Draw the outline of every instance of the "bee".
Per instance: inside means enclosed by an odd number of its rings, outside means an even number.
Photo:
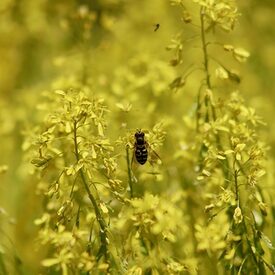
[[[155,27],[154,32],[155,32],[160,28],[160,24],[158,23],[154,25]]]
[[[142,131],[138,129],[135,134],[134,152],[133,154],[132,161],[132,165],[133,163],[134,157],[138,163],[142,165],[146,163],[148,159],[149,151],[151,156],[151,157],[149,161],[152,165],[153,163],[153,159],[159,159],[161,163],[161,160],[158,154],[153,150],[149,144],[145,139],[145,133]],[[154,158],[152,157],[153,155],[154,157]]]
[[[148,158],[148,152],[147,147],[148,149],[148,144],[145,140],[145,133],[140,130],[136,130],[138,131],[135,134],[135,141],[136,139],[134,146],[134,155],[138,163],[142,165],[145,164]]]

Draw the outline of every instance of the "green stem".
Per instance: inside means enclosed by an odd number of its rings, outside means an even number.
[[[132,178],[131,165],[130,161],[129,146],[126,146],[126,153],[127,165],[128,177],[130,192],[130,198],[133,198],[133,183]]]
[[[235,155],[235,158],[233,164],[234,175],[235,191],[235,199],[237,203],[238,207],[240,207],[242,212],[244,214],[241,204],[239,191],[238,182],[238,171],[236,166],[236,162],[238,162]],[[249,249],[252,256],[252,258],[256,265],[258,265],[258,262],[254,252],[252,248],[252,245],[250,239],[248,238],[249,234],[248,235],[248,230],[245,219],[245,215],[243,214],[243,221],[242,222],[245,233],[245,237],[248,245],[248,249]]]
[[[204,67],[206,75],[206,83],[208,88],[211,89],[212,86],[211,85],[210,79],[209,66],[208,59],[207,46],[205,34],[205,28],[204,17],[205,13],[204,12],[204,8],[201,8],[200,12],[201,30],[201,35],[202,47],[204,59]]]
[[[254,261],[256,266],[258,266],[258,262],[254,252],[252,248],[253,247],[249,238],[248,237],[248,231],[247,226],[245,221],[245,217],[244,216],[243,223],[244,228],[245,232],[245,236],[248,244],[248,247],[252,256],[253,261]]]
[[[199,89],[197,97],[197,106],[196,121],[196,129],[198,133],[199,131],[199,126],[201,115],[201,102],[200,104],[201,93],[202,85]]]
[[[205,34],[205,30],[204,13],[204,8],[201,8],[200,13],[201,31],[201,40],[203,53],[204,63],[204,68],[206,76],[206,84],[208,89],[212,90],[211,87],[209,68],[209,63],[208,59],[207,46]],[[208,95],[204,97],[204,99],[206,110],[205,122],[209,122],[209,109],[208,111],[209,104],[209,100]]]
[[[235,192],[235,199],[237,203],[238,207],[240,207],[239,193],[238,184],[238,171],[236,169],[236,164],[235,166],[236,158],[233,163],[234,176]]]
[[[98,206],[95,199],[90,190],[89,187],[85,174],[82,168],[81,168],[79,172],[80,172],[81,179],[85,189],[92,204],[95,211],[97,221],[98,221],[100,227],[100,231],[101,247],[99,251],[99,253],[103,253],[106,260],[108,261],[109,257],[108,252],[108,243],[107,230],[107,226]],[[78,162],[80,159],[77,140],[77,123],[75,120],[73,130],[74,138],[73,136],[74,141],[75,155]],[[101,255],[98,255],[99,259]]]
[[[206,84],[208,89],[211,90],[212,90],[212,86],[210,78],[209,65],[209,56],[207,50],[207,45],[205,33],[205,22],[204,18],[205,14],[203,6],[200,11],[201,32],[201,40],[203,53],[204,61],[204,68],[206,76]],[[208,108],[209,102],[208,96],[206,96],[205,99],[205,104],[207,111],[205,121],[208,122],[209,120]],[[213,105],[211,103],[211,109],[214,122],[216,119],[216,111]]]
[[[204,67],[206,83],[207,88],[212,91],[212,86],[210,77],[209,66],[209,57],[207,49],[207,45],[205,31],[205,11],[203,7],[202,7],[200,11],[201,35],[201,40],[203,55],[204,63]],[[211,109],[213,121],[216,121],[217,117],[215,108],[212,103],[211,101],[210,103],[209,101],[209,98],[207,94],[205,97],[205,105],[206,111],[205,122],[209,122],[209,102],[211,106]],[[229,177],[228,171],[229,163],[227,157],[224,161],[225,163],[225,167],[223,167],[223,172],[226,179],[230,178]],[[221,139],[218,133],[215,136],[218,149],[218,150],[223,151],[223,147],[221,143]],[[201,154],[202,155],[203,146],[202,146],[200,155]]]
[[[190,218],[189,222],[190,224],[192,240],[194,256],[195,254],[196,258],[198,255],[197,246],[198,248],[198,243],[197,239],[195,235],[196,230],[195,228],[196,220],[194,216],[194,210],[193,212],[194,206],[194,205],[193,201],[192,196],[188,196],[187,202],[186,204],[187,210],[189,214]]]

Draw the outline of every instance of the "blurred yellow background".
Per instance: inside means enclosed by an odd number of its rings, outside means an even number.
[[[166,120],[168,124],[171,117],[181,120],[184,115],[194,112],[194,104],[202,73],[196,70],[189,78],[186,85],[177,91],[171,91],[168,84],[181,72],[185,72],[195,67],[189,65],[202,62],[201,50],[199,41],[194,40],[192,47],[183,49],[183,64],[176,68],[170,66],[171,53],[165,49],[180,31],[188,38],[197,34],[197,29],[181,23],[179,11],[170,5],[169,0],[138,0],[134,1],[120,0],[59,0],[55,1],[37,0],[0,0],[0,131],[1,139],[0,148],[1,156],[0,165],[4,171],[6,165],[9,170],[0,174],[0,247],[8,256],[7,263],[18,267],[17,274],[37,274],[43,254],[36,243],[37,230],[33,222],[41,213],[42,203],[36,194],[36,182],[30,173],[33,169],[23,153],[25,136],[40,119],[38,110],[43,101],[43,91],[73,86],[82,83],[92,88],[97,96],[107,98],[106,103],[111,112],[108,116],[110,121],[109,134],[115,140],[125,133],[125,129],[152,128],[156,123]],[[241,15],[233,33],[229,34],[218,32],[210,38],[247,49],[250,54],[248,61],[240,64],[214,46],[209,52],[228,66],[240,72],[241,84],[229,84],[224,88],[218,79],[215,83],[222,97],[234,89],[240,90],[248,105],[254,108],[267,124],[260,128],[260,134],[270,147],[270,159],[267,177],[270,182],[274,182],[275,126],[274,114],[275,90],[275,4],[274,0],[248,0],[238,3]],[[165,162],[172,158],[177,147],[169,139],[160,153]],[[149,189],[162,191],[170,185],[164,182],[157,187],[148,185]],[[167,128],[168,136],[178,135],[177,131]],[[217,65],[211,61],[210,69],[214,72]],[[132,109],[130,113],[118,111],[128,107]],[[88,9],[92,12],[89,18],[85,17]],[[159,30],[155,31],[155,24],[160,24]]]

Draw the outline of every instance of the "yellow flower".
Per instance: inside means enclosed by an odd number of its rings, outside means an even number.
[[[240,224],[242,222],[243,218],[242,212],[240,207],[239,206],[235,208],[234,215],[233,217],[236,224]]]

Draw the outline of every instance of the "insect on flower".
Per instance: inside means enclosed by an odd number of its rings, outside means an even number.
[[[135,155],[135,158],[138,163],[142,165],[145,164],[148,158],[148,150],[150,147],[146,140],[145,139],[145,134],[143,131],[139,130],[137,130],[135,134],[135,138],[134,151],[133,158],[134,158]],[[160,159],[160,158],[157,153],[153,150],[151,149],[154,154]],[[132,163],[133,161],[133,159],[132,158]]]
[[[144,132],[143,132],[140,130],[138,130],[135,134],[135,139],[136,139],[134,147],[134,154],[136,159],[138,163],[142,165],[146,163],[148,156],[148,151],[147,149],[148,145],[144,138],[145,136]]]

